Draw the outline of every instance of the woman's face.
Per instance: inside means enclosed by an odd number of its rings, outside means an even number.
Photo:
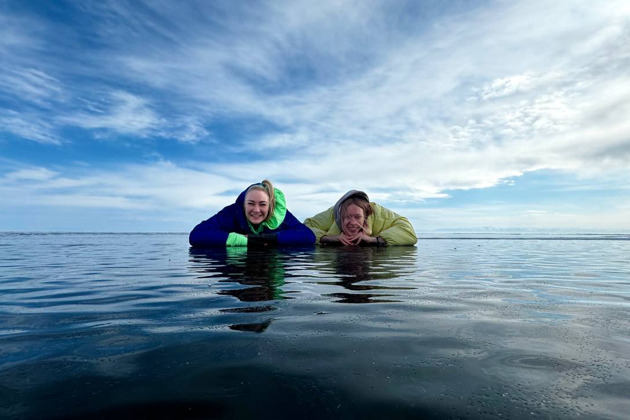
[[[365,221],[365,217],[363,209],[355,204],[350,204],[346,209],[342,222],[342,229],[344,233],[352,235],[359,233],[363,228]]]
[[[245,212],[247,218],[252,225],[258,225],[264,221],[268,214],[269,208],[269,197],[264,191],[258,190],[250,190],[245,197]]]

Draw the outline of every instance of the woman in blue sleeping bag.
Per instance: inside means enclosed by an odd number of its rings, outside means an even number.
[[[271,181],[266,180],[250,186],[237,197],[236,202],[226,207],[210,218],[198,224],[191,232],[189,236],[190,245],[194,247],[240,246],[256,247],[273,246],[301,246],[314,244],[316,238],[312,231],[293,216],[287,209],[284,194],[278,189],[273,187]]]

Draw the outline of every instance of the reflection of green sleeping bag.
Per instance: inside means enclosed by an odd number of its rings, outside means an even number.
[[[235,263],[235,265],[241,264],[243,260],[247,257],[247,248],[243,247],[244,248],[236,247],[226,248],[226,262],[231,263]]]
[[[266,283],[271,288],[271,294],[274,300],[280,300],[284,299],[284,293],[281,288],[285,283],[285,270],[275,250],[269,250],[268,252],[252,251],[245,247],[228,247],[226,250],[226,264],[236,267],[242,268],[242,273],[246,275],[253,268],[255,268],[255,273],[257,278],[265,277]]]
[[[281,288],[285,283],[285,271],[283,267],[279,265],[275,265],[277,266],[273,267],[270,273],[270,283],[272,290],[274,300],[280,300],[284,299],[284,293]]]

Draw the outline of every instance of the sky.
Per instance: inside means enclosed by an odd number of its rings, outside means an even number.
[[[327,209],[348,189],[364,190],[373,200],[409,218],[418,232],[508,230],[630,232],[630,3],[626,1],[432,1],[310,0],[238,1],[90,1],[0,0],[0,231],[185,232],[233,201],[250,184],[268,178],[286,194],[289,210],[301,220]]]

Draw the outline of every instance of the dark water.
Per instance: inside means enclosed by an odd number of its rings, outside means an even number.
[[[284,250],[191,252],[184,234],[0,234],[0,419],[63,418],[574,418],[625,418],[630,411],[630,245],[629,236],[465,236],[422,238],[417,247],[344,249],[330,248]]]

